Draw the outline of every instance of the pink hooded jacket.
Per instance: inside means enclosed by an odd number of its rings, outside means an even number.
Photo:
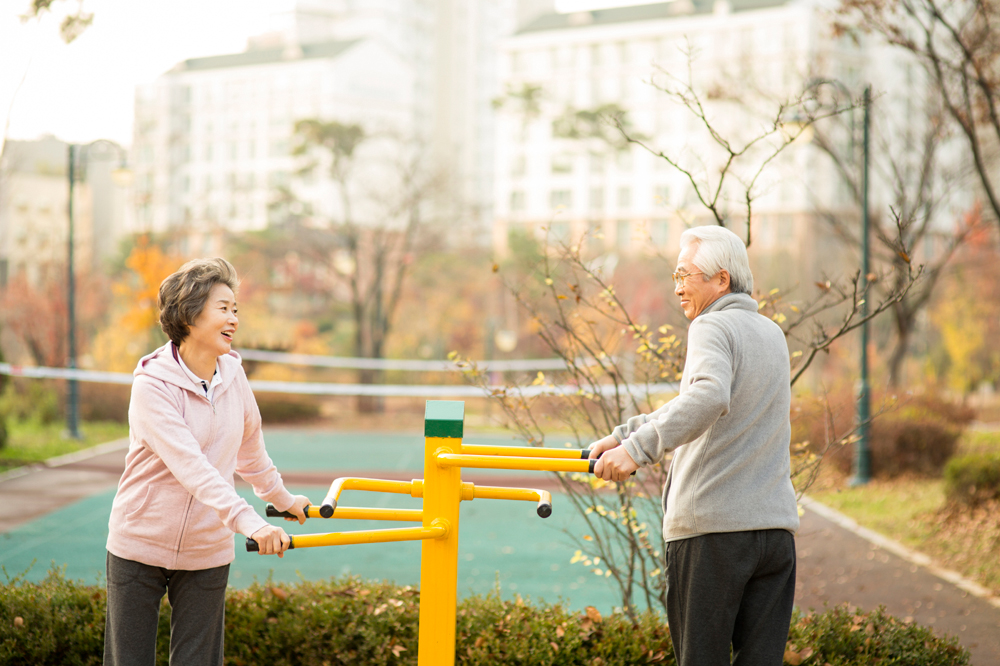
[[[257,496],[285,511],[295,502],[265,450],[260,414],[238,355],[234,351],[217,359],[221,382],[214,390],[214,405],[192,383],[174,356],[172,342],[141,358],[135,371],[129,410],[130,442],[125,469],[112,505],[107,550],[119,557],[173,570],[199,570],[226,565],[234,560],[234,531],[248,536],[268,524],[234,489],[234,471],[251,484]]]

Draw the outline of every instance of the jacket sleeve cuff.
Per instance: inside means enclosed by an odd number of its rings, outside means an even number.
[[[286,511],[291,508],[294,503],[294,496],[286,489],[282,486],[280,490],[270,494],[265,499],[273,504],[278,511]]]
[[[653,462],[640,447],[635,437],[631,436],[622,442],[622,445],[635,463],[641,467],[645,467]]]
[[[269,524],[261,516],[251,509],[240,516],[237,527],[237,531],[247,537],[251,537],[256,532]]]

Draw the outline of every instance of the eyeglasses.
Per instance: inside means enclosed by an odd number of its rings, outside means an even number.
[[[703,275],[704,273],[700,271],[695,272],[686,273],[678,272],[673,272],[672,277],[676,287],[680,287],[684,284],[686,279],[694,275]]]

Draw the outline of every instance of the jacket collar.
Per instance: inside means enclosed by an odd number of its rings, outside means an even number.
[[[757,302],[749,295],[742,293],[727,293],[717,299],[704,309],[697,317],[713,312],[739,309],[754,312],[758,312]]]
[[[174,357],[174,345],[169,340],[166,344],[140,359],[133,374],[134,378],[142,375],[154,378],[193,392],[199,387],[193,385],[190,379]],[[237,352],[232,351],[217,358],[217,366],[222,390],[226,389],[235,379],[242,362],[241,358]]]

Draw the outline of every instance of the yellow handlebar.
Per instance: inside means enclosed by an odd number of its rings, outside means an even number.
[[[333,482],[327,495],[324,499],[319,509],[320,517],[329,518],[333,516],[337,506],[337,502],[342,491],[348,489],[407,494],[413,497],[420,497],[415,492],[416,480],[408,482],[352,477],[340,477]]]
[[[436,452],[434,458],[438,465],[448,467],[542,471],[592,473],[597,460],[547,458],[462,454],[442,452]]]

